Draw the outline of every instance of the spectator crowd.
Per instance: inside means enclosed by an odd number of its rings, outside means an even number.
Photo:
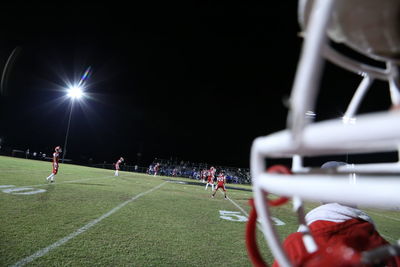
[[[205,163],[195,163],[181,160],[181,161],[174,160],[158,159],[156,158],[149,166],[147,170],[147,174],[154,175],[156,171],[158,176],[159,175],[175,177],[183,177],[198,180],[202,180],[202,171],[209,170],[211,166],[215,167],[217,173],[221,172],[225,172],[227,183],[242,184],[249,184],[251,180],[250,177],[250,170],[241,168],[218,166],[212,165]]]

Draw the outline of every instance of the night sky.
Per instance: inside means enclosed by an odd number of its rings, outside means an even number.
[[[231,3],[220,3],[216,1],[188,1],[183,3],[136,1],[126,5],[96,3],[76,6],[39,5],[35,4],[3,6],[0,12],[0,68],[2,73],[9,54],[17,47],[17,54],[7,68],[0,100],[0,135],[4,146],[25,150],[38,151],[50,154],[56,145],[64,146],[70,103],[65,97],[66,81],[76,81],[90,65],[93,71],[86,84],[87,99],[74,106],[68,140],[67,157],[84,164],[90,157],[96,162],[113,162],[122,155],[128,163],[136,163],[138,153],[142,154],[140,164],[145,166],[155,158],[177,158],[194,162],[204,162],[225,166],[248,167],[251,143],[256,137],[273,133],[286,127],[287,108],[284,104],[290,94],[302,42],[298,36],[297,1],[275,1]],[[317,108],[317,120],[341,116],[360,79],[328,63]],[[361,111],[366,110],[387,108],[389,101],[384,85],[378,84],[367,96]]]

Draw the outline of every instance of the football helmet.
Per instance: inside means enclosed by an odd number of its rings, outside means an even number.
[[[56,146],[55,148],[55,152],[61,153],[62,151],[61,147],[60,146]]]
[[[258,217],[266,240],[275,258],[281,266],[293,266],[284,251],[271,218],[270,207],[283,204],[292,198],[293,210],[297,213],[305,247],[310,254],[319,250],[308,229],[304,219],[303,200],[317,202],[339,202],[349,205],[357,205],[385,209],[400,209],[400,195],[397,191],[400,187],[400,162],[357,164],[351,164],[335,167],[335,172],[303,166],[303,157],[312,157],[389,152],[398,152],[400,145],[400,84],[399,73],[400,51],[400,0],[299,0],[298,13],[304,41],[290,99],[289,114],[287,120],[287,129],[254,140],[251,151],[251,169],[254,199],[247,229],[247,242],[248,252],[253,264],[259,266],[263,265],[255,240],[255,229]],[[324,61],[327,60],[351,72],[360,75],[362,79],[342,118],[316,122],[306,115],[315,108]],[[375,80],[380,80],[388,83],[392,109],[355,116],[364,96]],[[344,54],[335,48],[334,43],[339,43],[373,61],[378,61],[383,67],[378,67],[355,59]],[[271,167],[266,165],[266,160],[278,158],[292,159],[291,170],[280,165]],[[267,198],[268,194],[283,196],[272,201]],[[370,254],[359,255],[360,260],[370,258]],[[349,266],[360,262],[349,262]],[[357,172],[357,181],[353,179]]]

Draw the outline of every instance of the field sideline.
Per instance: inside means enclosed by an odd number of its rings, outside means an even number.
[[[195,181],[183,178],[157,177],[142,174],[121,172],[119,177],[113,177],[113,171],[66,164],[61,166],[55,184],[48,184],[44,178],[50,174],[51,164],[47,162],[4,157],[0,157],[0,266],[90,266],[94,265],[107,266],[204,266],[212,264],[227,266],[251,266],[247,256],[244,238],[245,220],[249,211],[248,200],[253,194],[249,191],[228,189],[229,200],[224,200],[222,194],[217,194],[214,200],[210,198],[211,188],[205,191],[203,187],[184,183]],[[382,235],[391,243],[400,237],[400,213],[387,211],[366,210],[375,221]],[[293,215],[290,204],[274,209],[279,231],[282,238],[297,229],[297,219]],[[259,231],[259,245],[265,259],[271,264],[272,257]],[[250,186],[234,185],[234,186],[250,189]],[[307,210],[316,205],[309,204]]]

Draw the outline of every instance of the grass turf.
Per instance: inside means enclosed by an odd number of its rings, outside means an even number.
[[[0,156],[0,185],[14,185],[0,189],[0,266],[10,266],[38,252],[43,254],[28,261],[28,266],[200,266],[212,264],[224,266],[251,266],[245,247],[245,222],[225,220],[220,217],[220,211],[234,212],[241,216],[245,215],[230,200],[224,200],[222,194],[217,194],[214,200],[210,198],[211,189],[190,184],[166,182],[170,177],[156,177],[143,174],[120,172],[120,177],[113,177],[113,171],[66,164],[61,164],[55,184],[48,184],[44,178],[50,174],[51,166],[50,162],[27,160]],[[400,213],[384,211],[368,210],[377,223],[378,228],[389,241],[393,241],[400,237],[400,231],[397,225],[400,220]],[[274,215],[286,224],[278,227],[278,232],[283,238],[297,229],[297,221],[288,205],[274,209]],[[248,199],[252,197],[252,192],[248,191],[228,189],[228,197],[249,214]],[[5,189],[30,186],[31,190],[46,189],[42,193],[27,195],[4,193]],[[270,264],[273,259],[260,232],[258,232],[259,246],[264,258]],[[193,180],[177,178],[181,181],[193,182]],[[30,191],[13,191],[18,194]],[[250,186],[240,186],[249,190]],[[50,246],[48,251],[42,250]]]

